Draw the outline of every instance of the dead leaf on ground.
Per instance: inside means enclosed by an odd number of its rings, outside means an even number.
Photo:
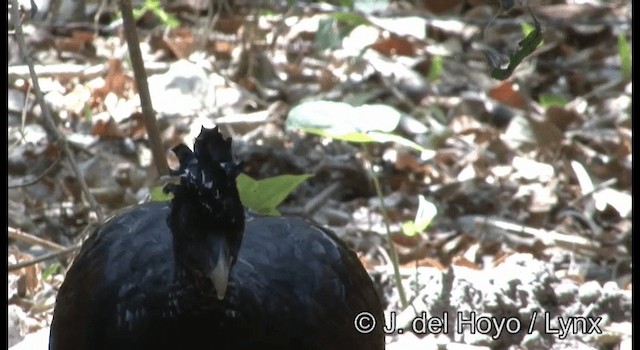
[[[412,57],[416,55],[416,52],[411,42],[404,38],[395,36],[392,36],[391,38],[379,40],[370,47],[384,55],[389,57],[397,55],[408,56]]]
[[[109,93],[113,93],[118,97],[122,98],[126,97],[126,92],[131,92],[134,88],[133,79],[124,72],[122,61],[114,58],[108,59],[108,68],[106,77],[104,79],[104,85],[101,87],[94,90],[91,99],[92,103],[92,107],[96,108],[102,104]]]

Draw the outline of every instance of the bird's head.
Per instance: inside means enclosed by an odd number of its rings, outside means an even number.
[[[173,194],[169,224],[173,233],[173,243],[176,260],[187,273],[197,278],[208,278],[212,283],[218,298],[223,300],[227,287],[229,270],[236,261],[244,230],[244,208],[240,200],[236,184],[236,180],[241,164],[234,162],[231,150],[231,138],[225,139],[216,127],[212,129],[202,128],[200,135],[196,138],[193,152],[183,144],[174,147],[173,151],[179,159],[180,167],[171,174],[179,176],[179,181],[165,186],[164,190]]]

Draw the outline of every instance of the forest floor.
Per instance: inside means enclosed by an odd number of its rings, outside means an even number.
[[[631,349],[632,130],[631,125],[631,1],[482,1],[352,1],[353,9],[317,2],[271,2],[260,8],[236,1],[211,10],[199,0],[175,0],[154,8],[155,0],[133,4],[140,12],[138,32],[163,148],[174,166],[169,149],[181,141],[190,145],[202,126],[219,125],[224,133],[233,136],[235,155],[245,163],[245,173],[257,179],[286,174],[312,174],[278,208],[284,215],[301,215],[332,229],[359,254],[386,303],[387,349],[566,349]],[[45,350],[56,294],[78,245],[98,220],[96,206],[108,217],[117,210],[147,200],[158,179],[117,5],[105,1],[102,7],[87,2],[84,15],[74,19],[62,10],[20,8],[21,29],[39,83],[36,87],[20,49],[15,17],[9,15],[8,104],[8,280],[9,348]],[[75,161],[71,162],[60,137],[64,138]],[[47,114],[36,97],[43,93]],[[397,254],[399,269],[394,273],[393,257]],[[402,289],[394,280],[400,274]]]

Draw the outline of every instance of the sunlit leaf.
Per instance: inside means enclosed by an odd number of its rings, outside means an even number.
[[[290,110],[286,123],[287,128],[292,129],[322,129],[334,135],[342,135],[352,133],[357,133],[371,131],[379,131],[390,132],[396,129],[400,121],[402,114],[397,110],[390,106],[378,104],[365,105],[354,107],[344,102],[324,101],[311,101],[299,104]]]
[[[261,180],[256,180],[245,174],[240,174],[237,178],[237,185],[241,201],[245,206],[258,213],[265,215],[276,216],[280,215],[277,206],[281,204],[288,195],[303,182],[313,175],[309,174],[297,175],[285,175],[277,176]]]
[[[401,136],[392,134],[399,124],[402,114],[393,107],[379,104],[365,105],[354,107],[342,102],[324,101],[313,101],[300,104],[292,109],[289,113],[286,123],[288,129],[299,129],[309,133],[344,141],[357,143],[380,142],[378,143],[394,142],[417,150],[421,152],[425,149],[418,144]]]
[[[527,37],[534,29],[535,31],[535,26],[526,22],[522,22],[521,25],[521,29],[524,36],[525,37]]]
[[[170,193],[166,193],[163,191],[164,185],[159,185],[161,186],[155,186],[150,188],[150,196],[152,201],[161,201],[159,202],[171,200],[174,196]]]
[[[388,142],[394,142],[404,146],[409,147],[421,152],[425,151],[424,147],[416,143],[401,136],[393,134],[388,133],[378,132],[372,131],[367,134],[376,141],[381,143]]]
[[[618,49],[620,58],[621,68],[622,73],[625,78],[630,79],[632,74],[631,69],[631,63],[632,65],[631,56],[631,49],[628,41],[623,33],[618,34]]]
[[[42,271],[42,278],[43,280],[47,280],[61,268],[61,263],[56,261],[50,265]]]
[[[442,63],[442,56],[434,56],[431,62],[431,64],[429,68],[428,77],[429,81],[433,82],[438,80],[440,78],[442,71],[443,68]]]
[[[419,233],[424,232],[429,225],[430,225],[437,214],[437,209],[435,205],[427,200],[423,195],[419,195],[419,206],[414,221],[410,221],[406,222],[402,225],[402,230],[405,235],[409,236],[413,236]]]
[[[551,106],[559,106],[564,107],[568,102],[566,99],[560,96],[557,95],[542,93],[539,98],[539,103],[545,108],[547,108]]]
[[[163,24],[172,29],[174,29],[180,26],[180,22],[176,16],[172,14],[165,11],[160,1],[161,0],[144,0],[142,8],[133,9],[133,14],[135,19],[139,19],[147,11],[149,11],[159,19]]]
[[[321,51],[338,47],[341,43],[342,39],[333,18],[325,18],[320,21],[318,30],[315,36],[314,46],[317,50]]]
[[[330,15],[332,17],[337,21],[343,22],[349,25],[354,27],[360,25],[367,25],[371,22],[361,15],[357,13],[349,12],[337,12]]]
[[[410,140],[398,135],[388,133],[372,131],[368,132],[354,132],[339,134],[333,133],[327,130],[314,128],[299,128],[303,131],[321,136],[343,141],[357,143],[366,143],[375,142],[379,143],[394,142],[421,152],[425,151],[425,148],[418,144]]]
[[[496,65],[496,61],[485,51],[489,64],[492,68],[489,75],[495,79],[502,80],[506,80],[512,75],[514,71],[526,57],[533,53],[538,46],[542,44],[543,40],[542,30],[539,23],[532,13],[531,15],[534,21],[534,26],[524,23],[522,25],[522,29],[526,36],[519,44],[519,48],[515,53],[511,55],[508,66],[504,68]]]
[[[353,8],[354,4],[353,0],[338,0],[338,4],[341,6],[351,8]]]

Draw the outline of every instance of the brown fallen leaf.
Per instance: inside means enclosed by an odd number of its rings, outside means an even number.
[[[164,42],[167,46],[177,58],[181,59],[185,59],[189,57],[195,48],[195,42],[193,33],[190,28],[181,28],[183,27],[169,30],[163,37]]]
[[[417,54],[411,42],[404,38],[396,36],[392,36],[391,38],[379,40],[371,46],[371,48],[388,57],[399,55],[413,57]]]
[[[105,81],[103,86],[94,90],[90,99],[92,108],[102,105],[107,95],[111,92],[117,96],[122,98],[125,97],[125,92],[135,89],[132,78],[125,74],[122,63],[119,59],[111,58],[108,61],[108,68],[107,73],[104,79]]]
[[[525,100],[518,88],[516,84],[514,84],[508,80],[506,80],[498,84],[489,91],[489,96],[495,100],[515,108],[521,109],[525,109]]]

